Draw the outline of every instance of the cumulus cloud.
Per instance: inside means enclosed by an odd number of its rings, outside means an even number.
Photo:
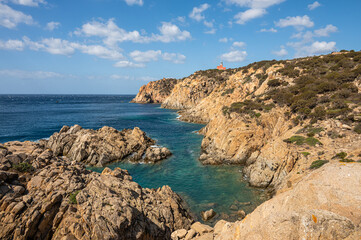
[[[288,51],[286,50],[284,46],[281,46],[281,49],[278,51],[273,51],[272,53],[278,56],[283,57],[287,55],[288,55]]]
[[[61,24],[58,22],[50,21],[52,22],[48,22],[45,28],[46,30],[53,31],[55,29],[59,28]]]
[[[145,67],[145,64],[141,63],[135,63],[125,60],[121,60],[123,61],[119,61],[113,65],[114,67],[125,68],[141,68]]]
[[[331,24],[328,25],[324,28],[319,29],[314,31],[315,36],[322,37],[328,37],[330,34],[331,33],[337,32],[338,30],[339,29],[335,26]]]
[[[0,49],[7,50],[13,50],[22,51],[24,49],[25,45],[22,41],[18,40],[12,40],[4,41],[0,40]]]
[[[226,38],[223,38],[219,39],[219,42],[226,43],[229,41],[229,39],[225,37]],[[232,40],[230,40],[230,41],[231,41]]]
[[[301,42],[288,43],[288,45],[294,48],[295,48],[296,52],[295,57],[300,57],[311,56],[316,55],[329,53],[336,50],[336,42],[333,41],[329,42],[324,41],[320,42],[321,41],[316,41],[311,44],[305,44]]]
[[[10,29],[15,28],[18,24],[23,23],[29,25],[31,25],[35,23],[33,19],[30,15],[27,15],[19,11],[15,10],[8,6],[0,3],[0,26],[2,26]]]
[[[264,28],[259,31],[261,32],[270,32],[274,33],[278,32],[277,29],[273,28],[267,29]]]
[[[241,12],[234,16],[235,20],[236,18],[236,23],[240,24],[244,24],[248,21],[255,18],[258,18],[266,14],[266,10],[265,9],[257,8],[254,8]]]
[[[240,7],[246,7],[251,8],[243,12],[240,12],[236,15],[233,17],[236,19],[236,23],[240,24],[244,24],[248,21],[257,18],[261,17],[267,13],[266,9],[274,5],[279,4],[285,1],[286,0],[222,0],[228,4],[236,5]]]
[[[241,62],[245,60],[247,56],[247,52],[245,51],[241,51],[235,50],[237,51],[233,51],[226,53],[222,54],[220,58],[225,61],[230,62]]]
[[[197,21],[200,21],[206,18],[205,17],[202,13],[210,7],[210,5],[206,3],[204,4],[203,4],[198,7],[194,7],[192,11],[189,15],[189,17]]]
[[[321,6],[321,4],[317,1],[316,1],[313,3],[308,5],[308,8],[309,10],[313,10]]]
[[[143,4],[143,0],[125,0],[126,4],[131,6],[132,5],[137,5],[142,6]]]
[[[178,64],[184,63],[186,56],[183,55],[178,53],[172,53],[164,52],[163,54],[161,50],[150,50],[142,52],[142,51],[135,50],[128,55],[136,62],[144,63],[154,61],[158,61],[159,58],[162,58],[163,60],[172,62]]]
[[[167,53],[163,53],[162,57],[164,60],[172,62],[176,64],[183,64],[185,62],[186,58],[186,56],[182,54],[176,53],[169,53],[165,52]]]
[[[279,21],[275,23],[276,25],[276,26],[284,28],[285,27],[291,26],[297,28],[295,29],[301,30],[305,27],[309,28],[314,26],[314,22],[306,15],[302,16],[303,17],[299,16],[291,17],[290,16],[284,19],[280,19]]]
[[[153,41],[167,42],[179,41],[183,41],[191,38],[190,32],[186,31],[181,31],[177,25],[167,22],[163,22],[159,28],[160,34],[153,34],[150,36],[145,36],[141,35],[137,30],[129,32],[117,26],[113,19],[110,19],[106,22],[94,21],[84,24],[81,28],[74,32],[77,35],[83,35],[87,37],[98,37],[103,38],[104,43],[109,46],[114,46],[118,43],[129,41],[139,43],[145,43]]]
[[[38,7],[40,3],[41,4],[45,4],[48,3],[44,0],[11,0],[11,2],[15,4],[27,6],[34,7]]]
[[[141,62],[145,63],[146,62],[157,61],[159,57],[163,53],[159,50],[155,51],[156,50],[151,50],[143,52],[137,50],[135,51],[134,51],[129,54],[132,59],[137,62]]]
[[[246,43],[244,42],[238,41],[240,42],[233,42],[232,46],[242,48],[246,46]]]
[[[79,50],[83,53],[96,56],[100,58],[114,60],[124,59],[124,58],[123,54],[118,51],[114,49],[109,49],[103,46],[99,45],[86,45],[78,44],[74,47]]]
[[[241,7],[260,8],[264,8],[264,9],[274,5],[279,4],[285,1],[286,0],[223,0],[228,4],[233,4],[237,5]]]

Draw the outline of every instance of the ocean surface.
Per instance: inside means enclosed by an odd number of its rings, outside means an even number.
[[[135,181],[139,183],[142,187],[155,188],[168,185],[185,199],[194,216],[200,218],[200,212],[212,208],[218,213],[215,219],[226,218],[230,220],[237,220],[236,211],[242,209],[249,212],[261,203],[266,200],[266,196],[262,190],[249,187],[247,183],[242,176],[240,166],[203,166],[197,159],[200,155],[202,136],[196,133],[204,125],[181,122],[177,118],[176,110],[163,109],[158,105],[128,103],[135,96],[113,95],[0,95],[0,142],[15,141],[36,140],[47,138],[55,132],[59,131],[63,125],[70,125],[78,124],[85,128],[99,129],[103,126],[110,126],[120,130],[137,126],[144,131],[151,137],[157,140],[157,144],[168,147],[174,155],[170,158],[154,165],[123,163],[115,163],[107,166],[111,168],[120,167],[129,171]],[[240,207],[240,203],[250,202],[250,205]],[[103,168],[89,168],[95,171],[101,172]]]

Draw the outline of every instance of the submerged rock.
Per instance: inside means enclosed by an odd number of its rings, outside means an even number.
[[[71,154],[59,157],[43,145],[29,142],[14,142],[5,144],[8,152],[0,158],[0,162],[8,158],[12,167],[16,164],[24,166],[23,172],[13,169],[6,171],[0,171],[0,239],[156,239],[170,239],[172,232],[178,229],[189,229],[193,221],[187,210],[183,206],[182,199],[167,186],[156,189],[143,188],[135,182],[126,170],[105,168],[101,174],[87,170],[83,164],[71,159]],[[78,127],[63,130],[60,134],[70,131],[70,135],[83,131]],[[65,139],[69,135],[62,135]]]
[[[207,221],[213,218],[216,214],[216,212],[212,209],[209,210],[201,213],[202,217],[203,220],[206,221]]]
[[[47,147],[51,149],[56,156],[65,156],[77,162],[81,162],[91,166],[103,166],[112,162],[125,160],[134,161],[156,162],[164,159],[171,155],[170,151],[167,148],[158,146],[154,147],[155,141],[147,136],[145,132],[136,127],[133,129],[125,129],[121,131],[106,126],[98,130],[84,129],[78,125],[71,126],[73,127],[64,126],[59,132],[52,135],[47,143]]]

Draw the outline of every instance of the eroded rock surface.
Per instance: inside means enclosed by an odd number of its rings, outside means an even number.
[[[198,223],[195,229],[193,224],[191,228],[196,230],[196,234],[192,233],[193,237],[187,239],[215,239],[219,240],[252,239],[326,239],[359,239],[361,235],[361,209],[360,202],[361,198],[360,194],[361,190],[361,164],[357,163],[334,163],[325,165],[319,169],[309,174],[291,190],[279,194],[262,204],[254,211],[248,215],[243,220],[232,223],[221,220],[212,229]]]
[[[71,126],[73,127],[64,126],[59,132],[52,135],[47,143],[47,147],[51,149],[56,156],[65,156],[77,162],[81,162],[91,166],[103,166],[111,162],[128,160],[131,161],[135,161],[156,162],[165,159],[171,155],[170,151],[164,147],[155,146],[155,141],[147,136],[145,132],[136,127],[133,129],[125,129],[121,131],[106,126],[98,130],[84,129],[78,125]]]
[[[127,171],[119,168],[112,170],[105,168],[101,174],[87,170],[83,164],[64,156],[59,156],[51,150],[46,148],[46,142],[35,143],[31,142],[11,142],[1,145],[0,160],[2,166],[9,165],[8,170],[0,170],[0,239],[157,239],[170,239],[172,231],[184,228],[189,228],[192,222],[192,218],[184,207],[181,198],[167,186],[157,189],[143,188],[133,181]]]

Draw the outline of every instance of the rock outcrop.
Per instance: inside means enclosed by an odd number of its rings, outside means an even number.
[[[167,186],[157,189],[143,188],[135,182],[126,170],[105,168],[101,174],[87,170],[83,164],[70,158],[74,155],[60,156],[46,147],[47,141],[40,141],[39,143],[29,142],[11,142],[0,145],[0,213],[0,239],[120,239],[170,239],[173,231],[184,228],[189,228],[192,222],[192,218],[184,207],[181,198]]]
[[[148,84],[141,87],[138,93],[134,99],[130,102],[137,103],[162,103],[170,94],[174,87],[180,80],[168,78],[169,79],[161,79],[163,80],[149,82]]]
[[[106,126],[98,130],[84,129],[78,125],[71,126],[73,127],[64,126],[59,132],[52,135],[47,143],[47,147],[51,149],[56,156],[65,156],[77,162],[81,162],[91,166],[104,166],[112,162],[125,160],[132,161],[156,162],[164,159],[170,156],[171,152],[167,148],[154,145],[155,141],[147,136],[145,132],[136,127],[133,129],[125,129],[121,131]]]
[[[359,239],[361,235],[361,208],[360,204],[361,180],[361,164],[357,163],[336,163],[332,164],[327,164],[319,169],[314,171],[306,176],[303,181],[297,184],[293,189],[280,194],[262,204],[254,211],[241,221],[232,223],[222,220],[217,223],[214,228],[196,231],[198,236],[190,239],[215,239],[220,240],[253,239],[355,239]],[[183,230],[177,230],[178,233]]]

